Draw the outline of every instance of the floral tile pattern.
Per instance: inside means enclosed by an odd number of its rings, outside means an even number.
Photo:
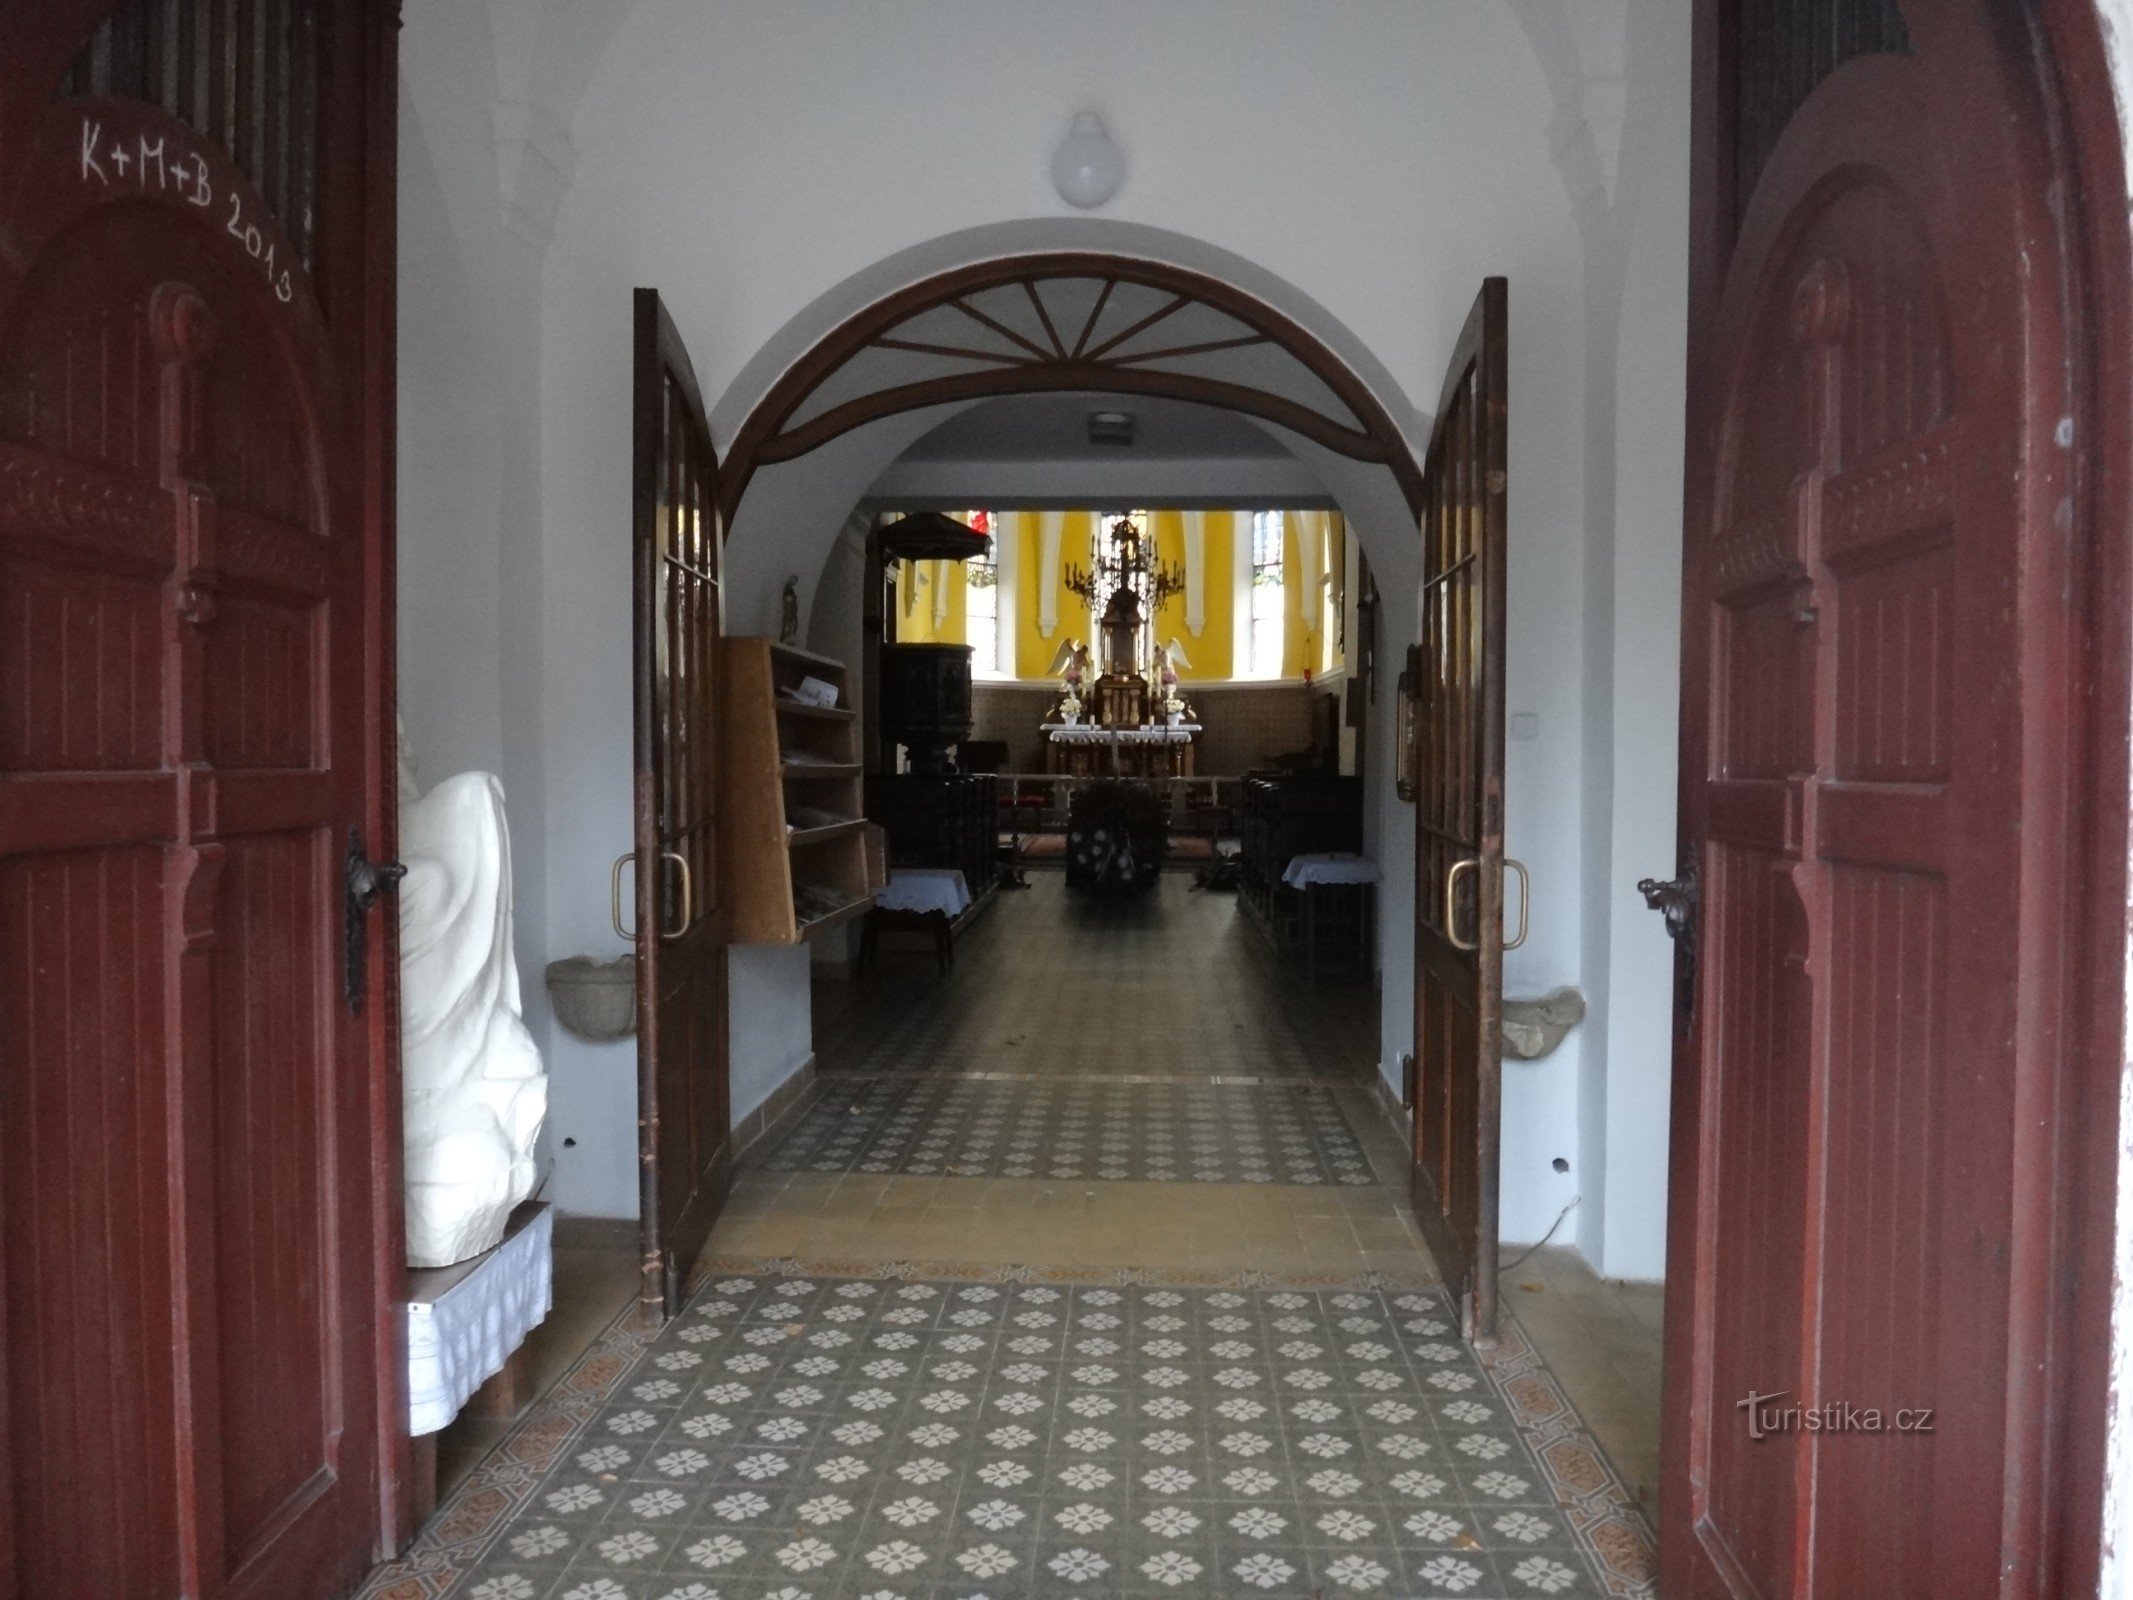
[[[626,1319],[438,1515],[406,1558],[372,1576],[365,1600],[800,1600],[1125,1595],[1528,1597],[1650,1594],[1650,1534],[1515,1325],[1486,1352],[1462,1344],[1441,1290],[1364,1280],[1278,1285],[1116,1273],[1099,1280],[1004,1269],[974,1273],[717,1262],[683,1315],[655,1333]]]
[[[874,1078],[824,1075],[820,1093],[785,1140],[763,1160],[768,1170],[1196,1182],[1367,1185],[1377,1181],[1332,1089],[1309,1085],[1024,1078],[1004,1081],[939,1076]]]

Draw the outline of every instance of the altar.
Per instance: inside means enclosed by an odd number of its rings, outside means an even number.
[[[1077,778],[1177,779],[1194,775],[1193,744],[1202,729],[1178,691],[1180,669],[1189,667],[1183,644],[1177,637],[1158,644],[1153,621],[1163,604],[1184,590],[1183,574],[1174,566],[1152,561],[1152,546],[1130,518],[1120,518],[1110,526],[1108,543],[1090,569],[1071,567],[1062,582],[1099,612],[1103,674],[1089,683],[1089,642],[1076,637],[1064,641],[1052,668],[1061,676],[1064,691],[1053,720],[1041,723],[1047,775]]]
[[[1047,774],[1074,777],[1126,777],[1148,779],[1187,778],[1194,775],[1194,745],[1202,726],[1194,722],[1136,727],[1110,727],[1049,722],[1041,726],[1046,738]]]

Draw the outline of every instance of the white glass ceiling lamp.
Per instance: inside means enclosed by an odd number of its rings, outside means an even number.
[[[1052,178],[1060,196],[1079,209],[1090,209],[1102,206],[1116,194],[1125,174],[1125,158],[1093,111],[1078,113],[1052,159]]]

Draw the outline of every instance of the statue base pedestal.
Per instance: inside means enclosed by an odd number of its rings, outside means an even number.
[[[451,1267],[411,1271],[407,1312],[410,1434],[419,1436],[436,1432],[450,1422],[487,1379],[500,1371],[531,1330],[546,1319],[553,1302],[553,1212],[547,1203],[528,1201],[513,1210],[502,1242],[487,1252]]]

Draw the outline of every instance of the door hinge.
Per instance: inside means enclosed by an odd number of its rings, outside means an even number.
[[[344,867],[345,889],[345,992],[350,1011],[361,1012],[367,976],[367,938],[368,914],[385,893],[395,891],[408,870],[402,863],[373,861],[367,855],[360,831],[351,827]]]

